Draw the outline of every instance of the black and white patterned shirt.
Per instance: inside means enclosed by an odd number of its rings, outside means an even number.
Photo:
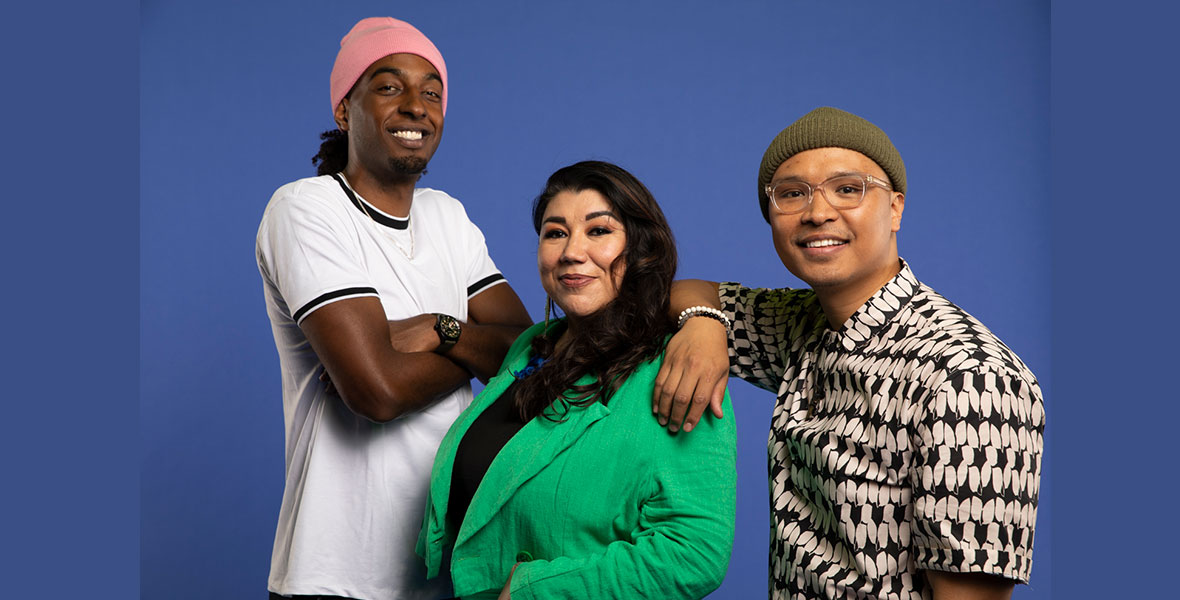
[[[768,443],[771,501],[770,598],[931,598],[922,570],[987,573],[1026,582],[1030,574],[1045,412],[1037,380],[1020,359],[977,320],[916,279],[903,260],[901,272],[868,301],[838,331],[830,329],[812,290],[750,289],[731,282],[720,285],[722,309],[733,322],[730,344],[731,374],[778,394]]]

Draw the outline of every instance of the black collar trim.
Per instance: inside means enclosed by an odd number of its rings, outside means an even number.
[[[381,212],[370,204],[366,203],[362,206],[362,201],[345,182],[338,172],[331,175],[338,183],[348,197],[351,202],[362,214],[366,214],[372,218],[378,224],[398,230],[408,230],[410,218],[401,219],[389,216]]]

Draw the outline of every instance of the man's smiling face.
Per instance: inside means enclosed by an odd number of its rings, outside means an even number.
[[[866,188],[863,202],[857,207],[837,210],[830,205],[823,192],[815,191],[809,204],[800,213],[784,214],[770,207],[770,221],[775,246],[780,258],[789,271],[821,294],[850,292],[868,298],[896,273],[899,265],[895,233],[899,231],[905,195],[874,186]],[[839,174],[858,173],[889,181],[884,172],[873,160],[858,152],[843,148],[828,147],[809,150],[793,155],[776,169],[771,182],[797,180],[807,182],[813,187]]]
[[[348,132],[349,140],[350,164],[355,160],[360,167],[380,179],[419,174],[424,170],[438,147],[443,129],[442,82],[438,72],[430,62],[416,55],[401,53],[386,56],[369,66],[349,94],[336,109],[336,120],[340,128]]]

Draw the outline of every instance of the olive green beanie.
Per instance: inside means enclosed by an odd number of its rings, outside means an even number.
[[[888,177],[894,190],[904,194],[906,190],[905,166],[899,153],[887,136],[880,128],[859,116],[831,107],[819,107],[808,113],[780,132],[769,145],[762,159],[758,176],[758,197],[764,218],[769,222],[768,197],[765,192],[765,188],[780,165],[795,154],[808,150],[827,147],[845,148],[862,153],[878,164]]]

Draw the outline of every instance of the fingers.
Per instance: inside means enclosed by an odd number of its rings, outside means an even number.
[[[676,369],[668,380],[675,378],[677,381],[675,389],[668,385],[662,391],[671,399],[666,421],[661,421],[661,425],[666,425],[671,433],[675,433],[682,429],[687,432],[693,429],[710,403],[714,386],[709,376],[690,360],[684,370]]]
[[[720,419],[724,416],[722,407],[727,382],[727,378],[723,377],[713,383],[710,391],[707,395],[699,394],[694,394],[691,406],[683,424],[683,431],[688,432],[693,430],[708,407],[715,418]],[[710,386],[703,377],[697,384],[697,391],[710,390]]]
[[[665,361],[658,374],[653,392],[653,413],[657,414],[657,419],[661,426],[668,425],[674,402],[674,395],[680,383],[682,371],[673,367],[673,361]]]
[[[657,376],[653,393],[653,412],[657,414],[659,423],[674,433],[682,429],[687,432],[694,428],[707,408],[719,419],[722,415],[722,403],[729,368],[725,327],[712,319],[692,319],[668,342],[663,363]]]
[[[693,430],[706,410],[710,405],[710,400],[709,396],[700,394],[694,394],[682,427],[686,433]],[[705,389],[705,386],[701,385],[697,389]]]
[[[664,361],[661,365],[654,382],[653,392],[651,400],[651,407],[653,415],[658,415],[660,411],[660,393],[663,388],[665,379],[667,378],[669,369],[669,364]]]
[[[727,379],[723,377],[715,385],[710,402],[710,406],[715,417],[719,419],[723,418],[723,406],[724,397],[727,385]]]
[[[673,434],[682,429],[687,432],[695,428],[706,409],[710,409],[715,417],[723,417],[722,406],[727,380],[727,363],[703,360],[701,354],[692,352],[666,359],[664,366],[669,372],[659,391],[660,403],[661,425],[666,425]]]
[[[318,379],[324,384],[324,388],[325,392],[329,395],[339,395],[326,370],[324,370],[321,374]]]
[[[708,408],[718,419],[723,415],[721,407],[726,383],[726,372],[724,367],[705,368],[692,353],[682,360],[678,355],[666,358],[656,379],[653,395],[653,410],[662,426],[667,426],[670,432],[691,431]]]
[[[675,433],[679,431],[686,417],[690,415],[695,409],[695,405],[693,393],[696,385],[692,382],[682,380],[678,388],[672,395],[671,410],[668,417],[667,426],[670,432]],[[696,418],[699,419],[700,411],[696,411]]]

